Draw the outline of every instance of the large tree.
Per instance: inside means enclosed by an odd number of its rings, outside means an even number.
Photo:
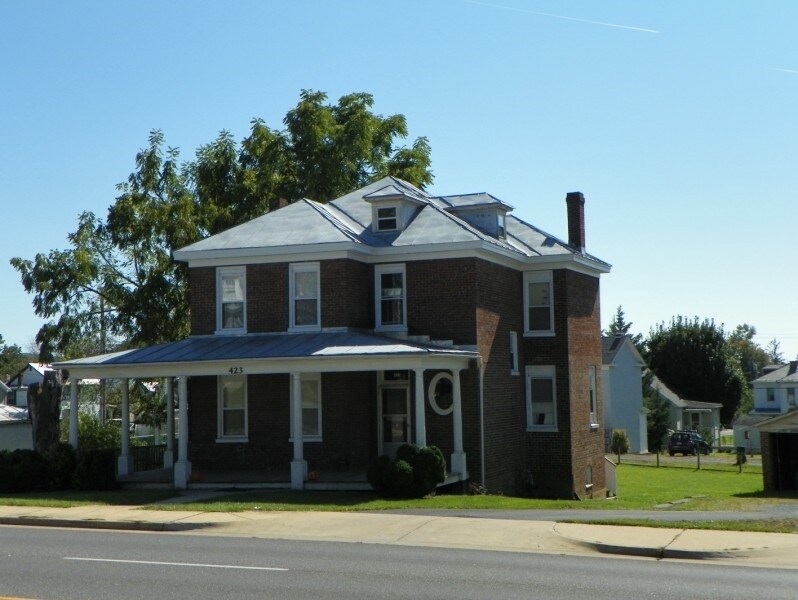
[[[432,181],[429,144],[423,136],[407,147],[397,145],[408,134],[404,115],[381,116],[372,112],[373,97],[363,93],[345,95],[335,104],[328,104],[325,93],[304,89],[296,106],[286,114],[282,130],[268,128],[262,119],[253,120],[250,133],[239,145],[227,131],[197,150],[193,161],[181,163],[177,149],[165,146],[162,132],[152,131],[148,146],[136,155],[135,170],[118,188],[119,194],[104,220],[88,211],[80,214],[76,231],[68,235],[70,248],[37,255],[34,259],[12,258],[11,263],[20,275],[25,290],[32,294],[35,314],[48,320],[36,335],[42,361],[69,352],[80,338],[99,339],[109,351],[105,339],[124,340],[127,345],[144,345],[179,339],[189,332],[185,266],[172,262],[169,252],[266,212],[280,198],[290,202],[305,197],[324,202],[390,173],[423,188]]]
[[[654,373],[671,389],[682,397],[697,401],[721,403],[721,421],[729,424],[748,391],[748,387],[737,357],[727,340],[723,327],[717,325],[711,320],[678,316],[673,319],[669,325],[661,324],[651,330],[647,343],[647,362]]]
[[[643,335],[639,333],[635,334],[630,333],[633,323],[627,320],[623,308],[619,305],[613,318],[608,327],[606,334],[610,336],[621,335],[629,335],[632,342],[641,353],[644,351],[645,345]]]
[[[0,335],[0,379],[6,381],[20,371],[28,361],[27,357],[23,354],[19,346],[13,344],[7,345],[2,335]]]

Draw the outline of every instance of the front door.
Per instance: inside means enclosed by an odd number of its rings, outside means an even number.
[[[410,399],[408,386],[380,387],[380,437],[381,453],[394,457],[398,447],[410,442]]]

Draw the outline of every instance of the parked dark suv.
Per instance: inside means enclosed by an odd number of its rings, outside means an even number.
[[[673,456],[677,453],[681,453],[684,455],[690,455],[695,454],[699,451],[705,455],[710,453],[710,446],[699,433],[690,431],[684,431],[682,432],[676,432],[671,435],[668,446],[669,455]]]

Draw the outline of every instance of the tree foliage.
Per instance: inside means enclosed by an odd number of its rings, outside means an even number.
[[[670,428],[670,403],[660,395],[658,389],[652,387],[653,381],[653,375],[651,371],[646,369],[643,375],[644,407],[648,409],[647,420],[647,429],[648,449],[652,452],[661,452],[666,442],[666,437]]]
[[[608,327],[606,334],[610,336],[621,335],[629,335],[631,340],[641,354],[645,348],[645,342],[642,334],[631,334],[630,331],[633,324],[632,322],[627,322],[622,306],[619,305],[613,318]]]
[[[754,326],[744,323],[736,327],[734,331],[730,333],[727,339],[732,350],[737,357],[747,380],[750,381],[760,376],[763,368],[770,363],[770,357],[766,351],[753,341],[756,331]]]
[[[330,105],[324,92],[303,89],[298,103],[283,119],[284,130],[270,129],[261,118],[252,120],[250,134],[238,144],[230,133],[222,130],[215,140],[198,148],[193,161],[181,163],[178,149],[165,146],[162,132],[152,131],[148,146],[137,153],[134,172],[117,187],[119,194],[104,220],[89,211],[79,215],[77,230],[68,235],[69,248],[36,255],[34,259],[11,258],[26,291],[33,294],[34,313],[48,321],[37,334],[41,360],[46,361],[74,350],[77,339],[102,339],[101,348],[110,350],[120,340],[133,347],[184,338],[189,331],[185,266],[171,261],[171,251],[265,213],[279,199],[293,201],[305,197],[324,202],[388,174],[398,176],[422,188],[432,182],[428,140],[419,138],[408,148],[396,144],[408,135],[404,115],[383,116],[372,113],[373,97],[365,93],[348,94]]]
[[[727,340],[723,326],[716,325],[713,320],[706,319],[702,321],[697,317],[692,319],[680,316],[674,318],[669,325],[661,324],[652,330],[647,341],[647,358],[649,366],[665,385],[684,398],[696,401],[721,403],[721,421],[729,424],[748,391],[748,387],[737,357]]]
[[[774,338],[768,344],[766,348],[766,352],[771,363],[774,364],[781,364],[785,361],[781,350],[781,346],[779,341]]]
[[[0,377],[4,381],[18,373],[25,365],[28,361],[27,357],[23,354],[21,348],[15,344],[7,345],[2,335],[0,335]]]

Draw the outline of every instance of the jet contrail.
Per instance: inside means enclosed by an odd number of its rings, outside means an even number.
[[[773,67],[770,67],[767,69],[781,72],[798,75],[798,70],[789,69]]]
[[[639,27],[596,21],[541,12],[533,11],[525,9],[505,6],[481,2],[474,0],[461,0],[464,2],[482,6],[520,12],[540,16],[578,22],[582,23],[635,31],[647,33],[652,33],[656,34],[661,33],[657,30]]]

